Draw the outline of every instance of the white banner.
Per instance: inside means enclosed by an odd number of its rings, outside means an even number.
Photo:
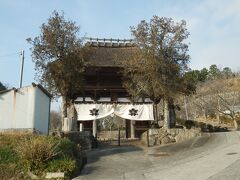
[[[113,113],[118,116],[124,119],[135,120],[143,121],[150,120],[154,120],[153,111],[153,105],[151,104],[135,104],[137,105],[129,104],[115,104],[117,105],[111,104],[75,104],[75,106],[78,116],[78,120],[82,121],[87,120],[91,120],[100,119],[105,117]]]

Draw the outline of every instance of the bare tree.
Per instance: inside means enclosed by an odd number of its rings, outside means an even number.
[[[61,128],[62,125],[61,120],[61,112],[59,111],[54,110],[50,112],[50,131],[57,131],[61,130],[62,126]]]
[[[202,108],[205,112],[208,111],[216,114],[218,119],[219,119],[220,114],[221,115],[229,116],[231,118],[235,128],[236,128],[237,130],[238,126],[236,119],[237,111],[239,110],[235,107],[240,104],[240,81],[239,77],[234,77],[236,78],[226,79],[218,79],[212,80],[205,82],[198,86],[196,94],[192,100],[196,106],[198,106]]]

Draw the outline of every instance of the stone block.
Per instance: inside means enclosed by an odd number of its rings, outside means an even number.
[[[60,178],[64,178],[65,176],[63,172],[49,172],[47,173],[46,174],[46,179]]]

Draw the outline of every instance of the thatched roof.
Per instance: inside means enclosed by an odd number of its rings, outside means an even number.
[[[85,44],[90,47],[91,51],[91,54],[88,61],[90,66],[107,67],[116,67],[120,66],[120,63],[117,63],[126,59],[126,56],[130,55],[131,53],[137,49],[136,45],[132,43],[115,43],[97,42],[89,42]]]

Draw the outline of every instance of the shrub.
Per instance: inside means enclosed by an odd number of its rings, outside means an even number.
[[[60,152],[61,150],[61,155],[67,155],[71,157],[74,157],[74,152],[76,149],[76,144],[73,142],[67,139],[59,139],[59,141],[58,139],[59,143],[58,147],[57,147]]]
[[[216,114],[214,113],[210,113],[209,116],[209,118],[214,119],[216,119]]]
[[[198,128],[199,126],[201,129],[201,131],[206,131],[206,127],[207,129],[206,124],[207,123],[201,122],[199,122],[198,124]]]
[[[59,146],[59,142],[54,140],[53,138],[47,138],[47,136],[31,136],[22,140],[16,148],[17,153],[18,153],[24,162],[24,163],[29,170],[33,171],[37,169],[39,170],[43,169],[46,162],[61,153],[60,149],[57,147]]]
[[[213,132],[214,130],[214,129],[213,125],[209,124],[206,125],[209,132]]]
[[[68,139],[50,136],[42,136],[36,135],[34,136],[28,136],[22,139],[16,147],[15,149],[21,160],[21,162],[25,169],[30,171],[35,174],[39,176],[43,176],[45,172],[58,172],[60,171],[65,173],[66,175],[71,176],[75,173],[80,171],[85,161],[84,155],[79,147],[74,143]]]
[[[231,118],[228,116],[220,116],[220,119],[221,123],[228,124],[232,124],[233,122],[232,118]]]
[[[187,129],[191,129],[191,128],[196,126],[194,121],[190,120],[186,120],[188,121],[185,121],[185,125]]]

